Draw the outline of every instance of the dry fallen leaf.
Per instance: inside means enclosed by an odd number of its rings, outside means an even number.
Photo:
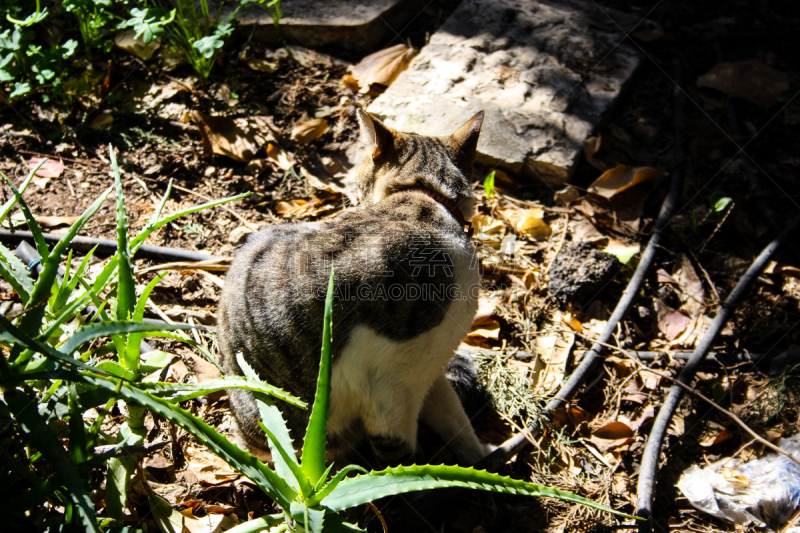
[[[352,92],[357,93],[359,89],[359,85],[357,80],[350,74],[345,74],[342,78],[341,82],[342,82],[343,87],[351,91]]]
[[[606,171],[592,183],[588,189],[589,192],[609,199],[622,192],[636,185],[658,178],[664,177],[665,173],[661,170],[649,167],[631,167],[621,164]]]
[[[155,38],[149,43],[145,44],[142,39],[134,37],[137,33],[135,29],[129,29],[117,34],[114,39],[116,46],[128,52],[145,61],[150,59],[160,46],[160,38]]]
[[[559,332],[540,332],[535,341],[535,347],[538,358],[545,364],[544,368],[532,376],[532,389],[538,394],[545,396],[554,392],[563,384],[567,364],[575,339],[575,333]],[[562,330],[560,311],[557,310],[547,322],[546,328]]]
[[[291,133],[290,138],[294,141],[302,145],[306,145],[323,135],[328,130],[328,124],[327,120],[320,118],[302,122],[294,127]]]
[[[674,309],[665,303],[659,298],[654,298],[654,306],[657,314],[658,328],[665,336],[668,341],[672,341],[687,329],[691,321],[691,317],[688,316],[685,311]]]
[[[612,421],[595,430],[592,435],[602,439],[612,440],[629,438],[633,436],[634,432],[629,425],[619,421]]]
[[[531,239],[539,241],[548,239],[552,233],[552,229],[543,219],[543,209],[531,209],[525,211],[521,219],[515,224],[515,228],[521,236]]]
[[[62,160],[47,159],[45,163],[37,170],[36,175],[37,176],[45,178],[59,178],[65,167]],[[29,162],[28,166],[31,169],[35,168],[43,158],[32,158]]]
[[[267,158],[278,165],[282,170],[288,170],[295,165],[297,161],[294,155],[271,143],[269,143],[266,148]]]
[[[507,220],[522,237],[533,240],[546,240],[552,234],[552,230],[548,224],[543,220],[544,211],[538,207],[533,209],[509,209],[499,210],[500,214]]]
[[[683,303],[681,309],[686,311],[689,315],[693,316],[703,305],[705,297],[705,291],[703,285],[692,264],[688,257],[682,253],[680,270],[675,273],[674,278],[678,285],[683,297]]]
[[[240,477],[240,474],[231,469],[229,465],[223,460],[211,453],[201,449],[189,446],[184,449],[184,454],[187,460],[187,467],[195,476],[200,483],[207,486],[212,485],[217,485],[231,481]]]
[[[261,72],[270,73],[277,71],[279,65],[275,62],[269,61],[265,59],[261,58],[252,58],[247,61],[247,64],[250,69]]]
[[[418,52],[402,43],[371,54],[362,59],[352,70],[353,76],[359,85],[361,93],[368,93],[373,83],[386,87],[390,86],[407,67]]]
[[[35,218],[36,222],[41,226],[51,228],[62,226],[67,226],[72,224],[81,217],[78,216],[39,216]]]
[[[112,114],[101,112],[96,115],[89,125],[89,128],[96,131],[106,131],[110,129],[114,121]]]
[[[476,327],[484,323],[492,317],[497,306],[499,306],[503,301],[499,298],[495,298],[489,299],[482,297],[479,300],[479,306],[474,318],[472,327]]]
[[[487,215],[479,214],[472,217],[471,222],[474,232],[474,238],[484,241],[495,241],[499,243],[502,239],[505,232],[505,224],[501,221]]]
[[[314,188],[338,194],[345,194],[345,188],[340,185],[333,180],[326,177],[321,178],[314,175],[306,167],[300,167],[300,173],[308,182]]]
[[[194,110],[190,115],[191,119],[199,128],[202,138],[205,151],[207,155],[214,154],[226,156],[237,161],[244,162],[250,161],[261,146],[272,139],[271,130],[271,119],[267,117],[251,117],[236,120],[225,117],[208,115]]]
[[[221,377],[221,372],[217,367],[208,361],[198,356],[191,353],[186,354],[187,361],[186,362],[187,366],[194,374],[197,379],[198,383],[201,383]]]
[[[725,62],[717,64],[708,72],[698,78],[697,85],[718,90],[729,96],[742,98],[761,106],[770,107],[776,103],[778,94],[789,89],[789,79],[783,72],[778,71],[758,60],[748,60],[736,62]]]

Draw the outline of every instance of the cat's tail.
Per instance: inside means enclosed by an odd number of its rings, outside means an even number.
[[[492,398],[479,376],[477,371],[475,359],[465,351],[458,350],[445,369],[445,375],[457,394],[467,415],[473,422],[477,419],[491,416],[494,412],[492,405]]]

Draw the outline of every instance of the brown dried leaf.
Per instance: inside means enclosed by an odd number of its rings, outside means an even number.
[[[221,377],[221,373],[217,367],[208,361],[198,356],[191,353],[188,353],[186,357],[186,363],[188,368],[190,369],[197,379],[198,383],[200,383]]]
[[[262,145],[272,139],[271,131],[271,119],[267,117],[250,117],[242,119],[234,119],[218,116],[212,116],[196,111],[192,111],[190,117],[200,130],[206,155],[216,154],[225,156],[240,162],[249,162]]]
[[[291,133],[290,138],[294,141],[302,145],[306,145],[323,135],[328,130],[328,124],[327,120],[320,118],[302,122],[294,127]]]
[[[491,319],[496,307],[500,305],[503,301],[499,298],[495,298],[489,299],[481,297],[479,300],[479,306],[473,321],[473,327],[476,327]]]
[[[543,219],[544,215],[544,211],[538,207],[533,209],[509,209],[499,210],[499,212],[514,228],[521,236],[528,239],[540,241],[549,238],[552,233],[552,229]]]
[[[343,87],[355,93],[359,92],[359,86],[358,82],[355,77],[350,74],[345,74],[342,79],[342,83]]]
[[[184,454],[187,460],[187,467],[202,485],[217,485],[237,479],[241,475],[231,469],[227,463],[215,455],[201,449],[189,446],[184,449]]]
[[[682,253],[680,270],[674,274],[674,278],[678,285],[683,296],[684,301],[681,308],[693,316],[703,305],[705,297],[705,291],[703,285],[692,264],[688,257]]]
[[[145,44],[141,38],[136,38],[136,29],[128,29],[117,34],[114,39],[116,46],[128,52],[145,61],[149,60],[159,48],[161,42],[160,38],[155,38],[149,43]]]
[[[632,437],[635,433],[628,424],[618,421],[612,421],[595,430],[593,435],[601,439],[611,440],[622,439],[626,439]]]
[[[288,201],[281,201],[277,203],[275,207],[275,211],[280,215],[284,216],[289,214],[304,207],[309,201],[302,199],[295,199]]]
[[[648,403],[648,405],[642,409],[637,411],[631,419],[630,426],[633,431],[638,431],[641,426],[653,418],[655,413],[652,405]]]
[[[482,321],[479,327],[475,328],[470,332],[465,340],[465,343],[480,346],[485,345],[488,340],[492,340],[495,341],[499,339],[500,327],[500,323],[491,317]]]
[[[669,342],[679,336],[687,327],[692,320],[685,312],[671,308],[659,299],[655,299],[654,304],[657,312],[658,320],[658,328],[664,334]]]
[[[278,165],[282,170],[288,170],[295,165],[297,161],[294,155],[271,143],[269,143],[266,148],[267,158]]]
[[[495,241],[500,242],[505,232],[505,224],[501,221],[490,216],[481,214],[478,214],[472,217],[471,222],[474,232],[474,238],[484,241]]]
[[[89,125],[89,128],[96,131],[106,131],[110,129],[114,121],[112,114],[102,112],[97,114]]]
[[[622,192],[636,185],[658,178],[664,177],[665,173],[661,170],[650,167],[631,167],[621,164],[606,171],[589,186],[588,190],[589,192],[609,199]]]
[[[789,79],[783,72],[778,71],[758,60],[748,60],[737,62],[725,62],[717,64],[708,72],[698,78],[697,85],[718,90],[729,96],[742,98],[761,106],[770,107],[776,103],[778,94],[789,89]]]
[[[81,217],[77,216],[39,216],[34,218],[39,225],[44,227],[53,228],[61,226],[67,226],[72,224]]]
[[[360,86],[360,92],[368,93],[372,84],[377,84],[387,87],[391,85],[403,71],[407,69],[410,63],[418,52],[402,43],[371,54],[362,59],[352,70],[353,76]]]
[[[47,178],[58,178],[64,170],[65,167],[62,160],[47,159],[40,169],[36,172],[36,176]],[[36,167],[43,158],[32,158],[28,165],[31,170]]]
[[[246,61],[249,68],[256,71],[263,72],[270,74],[278,70],[278,63],[274,62],[261,58],[253,58]]]

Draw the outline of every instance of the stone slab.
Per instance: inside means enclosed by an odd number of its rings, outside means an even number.
[[[591,2],[582,0],[464,0],[392,86],[369,106],[368,111],[385,118],[388,125],[402,131],[428,135],[448,135],[480,109],[486,113],[478,148],[480,163],[542,180],[552,186],[562,186],[570,176],[581,153],[584,140],[589,137],[620,94],[640,62],[640,55],[623,40],[623,33],[605,13],[628,30],[636,24],[626,15],[599,8]]]
[[[240,11],[237,16],[242,34],[271,45],[281,45],[281,37],[287,42],[330,52],[342,51],[364,55],[400,41],[395,39],[397,33],[425,7],[424,0],[282,0],[281,5],[282,15],[279,34],[269,13],[254,5]]]

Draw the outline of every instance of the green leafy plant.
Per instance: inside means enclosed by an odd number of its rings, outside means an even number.
[[[12,101],[32,91],[35,86],[49,87],[49,91],[43,92],[44,101],[48,101],[53,93],[59,93],[63,78],[62,74],[65,61],[74,54],[77,44],[75,40],[70,39],[60,43],[52,34],[47,44],[37,44],[37,32],[32,28],[43,22],[48,16],[47,8],[42,9],[39,0],[36,0],[36,12],[27,15],[24,19],[19,19],[11,14],[23,13],[22,7],[12,2],[0,8],[0,15],[4,14],[4,21],[11,24],[10,28],[0,27],[0,83],[7,83],[11,88],[8,97]],[[42,25],[39,33],[49,34],[50,30]]]
[[[119,24],[118,28],[134,28],[137,38],[141,38],[146,45],[156,38],[164,37],[172,49],[189,64],[193,67],[203,80],[207,79],[214,64],[217,51],[221,49],[233,30],[234,19],[240,8],[254,0],[237,0],[234,7],[223,17],[224,8],[232,2],[220,1],[213,10],[207,0],[176,0],[169,2],[162,0],[146,0],[141,6],[130,9],[131,17]],[[262,4],[265,0],[258,0],[254,3]]]
[[[715,192],[710,195],[709,200],[709,204],[711,208],[716,215],[721,216],[726,212],[733,202],[733,199],[729,197],[725,197],[716,192]]]
[[[113,0],[62,0],[64,10],[74,15],[77,21],[80,33],[87,52],[91,54],[93,48],[101,49],[107,52],[111,49],[112,41],[102,30],[107,29],[116,18],[112,12]]]
[[[270,15],[273,21],[276,30],[280,31],[280,22],[282,18],[281,5],[281,0],[269,0],[263,7]]]
[[[287,530],[320,533],[324,531],[364,531],[354,525],[347,523],[336,513],[389,495],[436,488],[456,487],[478,489],[505,493],[551,497],[579,503],[619,515],[623,514],[571,493],[469,468],[444,465],[417,465],[392,467],[384,470],[368,472],[359,466],[349,465],[333,475],[332,466],[325,467],[326,429],[330,404],[332,324],[333,317],[334,273],[332,268],[325,304],[322,351],[315,399],[303,445],[301,459],[297,460],[288,430],[280,413],[272,400],[259,394],[255,394],[262,421],[261,426],[267,436],[277,475],[284,483],[260,487],[284,509],[283,515],[266,516],[229,530],[234,533],[242,533],[272,526],[283,522]],[[246,375],[255,379],[256,375],[239,353],[236,359]],[[351,478],[347,475],[358,471],[362,473]]]
[[[0,274],[14,289],[24,310],[12,319],[0,315],[0,391],[0,418],[4,433],[0,451],[0,493],[10,505],[11,524],[31,531],[62,523],[78,531],[98,531],[100,527],[86,482],[92,469],[105,466],[108,478],[105,500],[107,516],[119,519],[126,505],[127,488],[135,462],[113,456],[124,448],[142,442],[143,410],[151,403],[178,408],[175,403],[224,389],[243,388],[267,394],[302,407],[304,403],[276,388],[244,378],[220,379],[200,384],[141,383],[142,376],[170,363],[170,358],[160,351],[143,360],[139,347],[143,337],[163,336],[184,341],[203,351],[202,347],[178,331],[190,326],[142,323],[145,301],[162,276],[155,277],[136,298],[131,258],[149,235],[180,216],[247,196],[241,195],[212,202],[160,217],[172,184],[150,221],[138,235],[129,239],[119,170],[112,150],[110,154],[115,183],[90,206],[51,250],[22,195],[42,163],[32,170],[18,189],[5,175],[1,175],[14,196],[0,208],[0,220],[18,206],[32,232],[42,268],[37,277],[7,248],[0,244]],[[117,195],[118,251],[94,279],[86,278],[91,251],[73,272],[70,243],[115,188]],[[115,438],[105,435],[100,427],[116,402],[127,417]],[[113,451],[96,456],[94,447],[101,444],[114,444]],[[99,414],[92,424],[84,420],[85,412],[95,406]],[[98,307],[90,319],[80,313],[91,303]],[[66,254],[63,276],[58,271]],[[64,508],[63,514],[53,511],[54,506]],[[109,336],[112,341],[104,344],[99,341]]]
[[[485,178],[483,184],[485,192],[485,197],[488,199],[494,197],[494,191],[495,171],[491,171]]]

